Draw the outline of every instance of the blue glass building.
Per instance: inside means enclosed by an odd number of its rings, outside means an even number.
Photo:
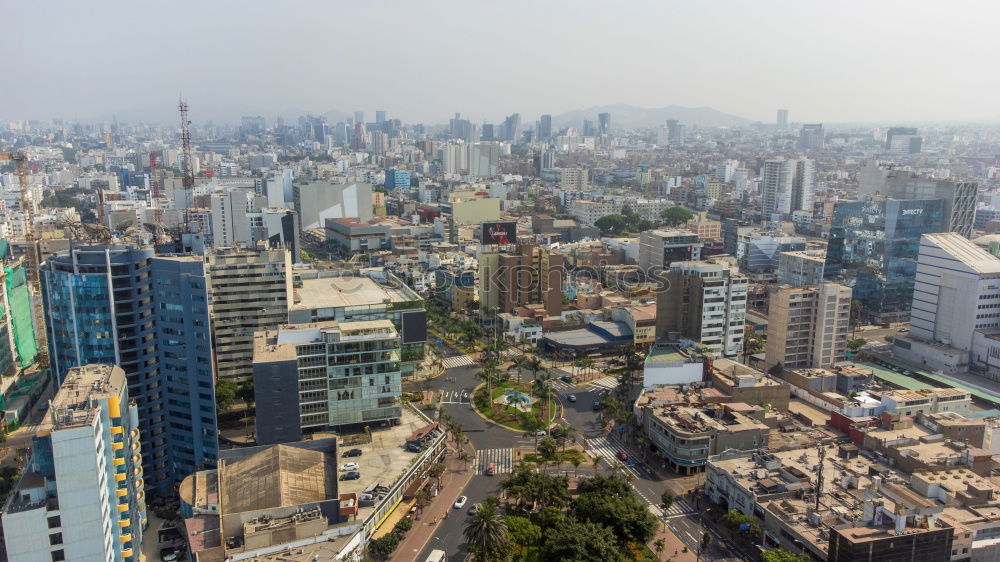
[[[70,368],[90,364],[120,365],[127,375],[129,395],[137,404],[143,447],[143,466],[149,486],[165,492],[195,469],[213,465],[218,453],[208,299],[203,261],[194,257],[155,257],[151,249],[121,245],[77,247],[48,259],[40,269],[54,383],[59,386]]]
[[[411,186],[411,175],[409,171],[403,170],[398,170],[394,168],[391,168],[385,171],[385,180],[384,185],[386,189],[410,190]]]
[[[841,202],[836,204],[830,232],[824,275],[828,279],[844,281],[853,286],[854,298],[861,301],[864,311],[877,321],[899,321],[908,319],[912,299],[921,234],[946,231],[946,219],[943,199],[901,200],[874,197],[860,201]]]

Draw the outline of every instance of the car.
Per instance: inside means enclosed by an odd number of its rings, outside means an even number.
[[[346,457],[358,457],[362,456],[362,450],[357,448],[355,448],[347,451],[341,456]]]
[[[495,475],[496,471],[496,468],[495,463],[490,463],[487,468],[485,472],[486,476],[491,476]]]
[[[543,437],[547,435],[547,434],[546,430],[538,430],[537,432],[536,430],[535,436],[539,437]]]
[[[354,471],[350,471],[352,472],[347,472],[341,475],[339,479],[342,481],[346,481],[360,479],[360,472]]]
[[[628,460],[628,455],[626,452],[622,451],[618,451],[616,456],[619,460],[623,462],[627,462]]]
[[[595,401],[592,407],[594,411],[598,411],[602,409],[603,405],[600,401]]]
[[[341,472],[356,471],[359,467],[358,463],[354,462],[350,462],[343,465],[339,469]]]
[[[575,395],[571,394],[567,396],[568,401],[572,403],[574,403],[577,401],[577,397]]]
[[[569,376],[565,375],[560,377],[561,381],[569,384],[573,384],[573,379]]]
[[[468,500],[467,496],[460,496],[456,501],[454,505],[455,510],[456,509],[460,509],[464,507]]]

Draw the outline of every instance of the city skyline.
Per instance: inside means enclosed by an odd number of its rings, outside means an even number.
[[[531,6],[530,13],[506,5],[457,10],[457,3],[438,3],[436,9],[391,2],[371,7],[346,25],[339,17],[342,6],[300,5],[284,12],[284,17],[226,2],[203,5],[183,4],[165,14],[144,6],[105,10],[93,31],[79,24],[94,20],[86,8],[66,2],[42,12],[34,5],[14,5],[7,8],[11,29],[0,40],[0,47],[20,55],[9,60],[7,77],[19,87],[8,89],[0,119],[108,120],[170,122],[179,94],[198,107],[199,120],[235,121],[242,115],[282,115],[382,109],[409,122],[444,123],[457,110],[475,122],[497,122],[514,110],[532,123],[540,114],[557,114],[600,105],[622,103],[641,107],[704,106],[755,121],[773,123],[776,108],[788,108],[791,122],[860,122],[997,121],[1000,117],[987,94],[1000,86],[1000,77],[980,69],[975,53],[997,51],[999,39],[988,31],[990,5],[964,9],[920,3],[866,5],[863,19],[849,5],[816,6],[774,1],[764,6],[722,2],[710,6],[638,3],[626,7],[556,3]],[[39,35],[31,22],[43,23],[52,33]],[[817,41],[816,24],[821,22],[826,33]],[[892,60],[872,55],[894,51]]]

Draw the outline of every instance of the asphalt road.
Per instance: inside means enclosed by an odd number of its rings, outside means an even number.
[[[702,483],[702,476],[664,478],[643,463],[640,452],[605,438],[598,412],[593,409],[594,402],[609,392],[604,389],[588,390],[587,384],[574,388],[557,381],[558,396],[563,406],[560,419],[576,430],[576,438],[589,449],[609,460],[615,457],[617,451],[626,451],[629,459],[632,486],[646,503],[658,504],[662,492],[669,488],[677,495]],[[446,393],[439,406],[461,424],[471,442],[482,455],[487,450],[533,446],[534,440],[485,420],[474,412],[470,403],[472,391],[481,381],[477,376],[480,367],[476,364],[446,369],[444,374],[428,382],[430,389]],[[452,511],[453,515],[442,521],[437,531],[424,549],[413,559],[419,562],[425,559],[434,548],[445,550],[450,561],[463,561],[467,554],[462,533],[469,507],[498,492],[498,484],[504,475],[488,476],[477,474],[462,493],[470,499],[465,509]],[[662,521],[693,551],[699,545],[703,532],[693,505],[678,513],[667,514]],[[717,560],[739,560],[743,559],[719,536],[715,536],[707,554]],[[438,344],[438,351],[443,359],[464,355],[460,351],[446,344]],[[579,467],[580,474],[592,474],[595,470],[588,464]],[[567,373],[556,370],[552,373],[557,377]],[[571,393],[577,400],[571,403],[567,398]],[[606,462],[598,471],[608,471]]]

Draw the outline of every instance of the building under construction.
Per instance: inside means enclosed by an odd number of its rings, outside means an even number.
[[[4,263],[0,277],[3,286],[2,299],[0,303],[0,369],[0,408],[3,412],[3,424],[6,431],[15,429],[28,412],[33,401],[44,388],[47,377],[37,369],[31,369],[38,356],[38,352],[29,284],[24,259],[12,257],[10,244],[5,240],[0,240],[0,262]]]

